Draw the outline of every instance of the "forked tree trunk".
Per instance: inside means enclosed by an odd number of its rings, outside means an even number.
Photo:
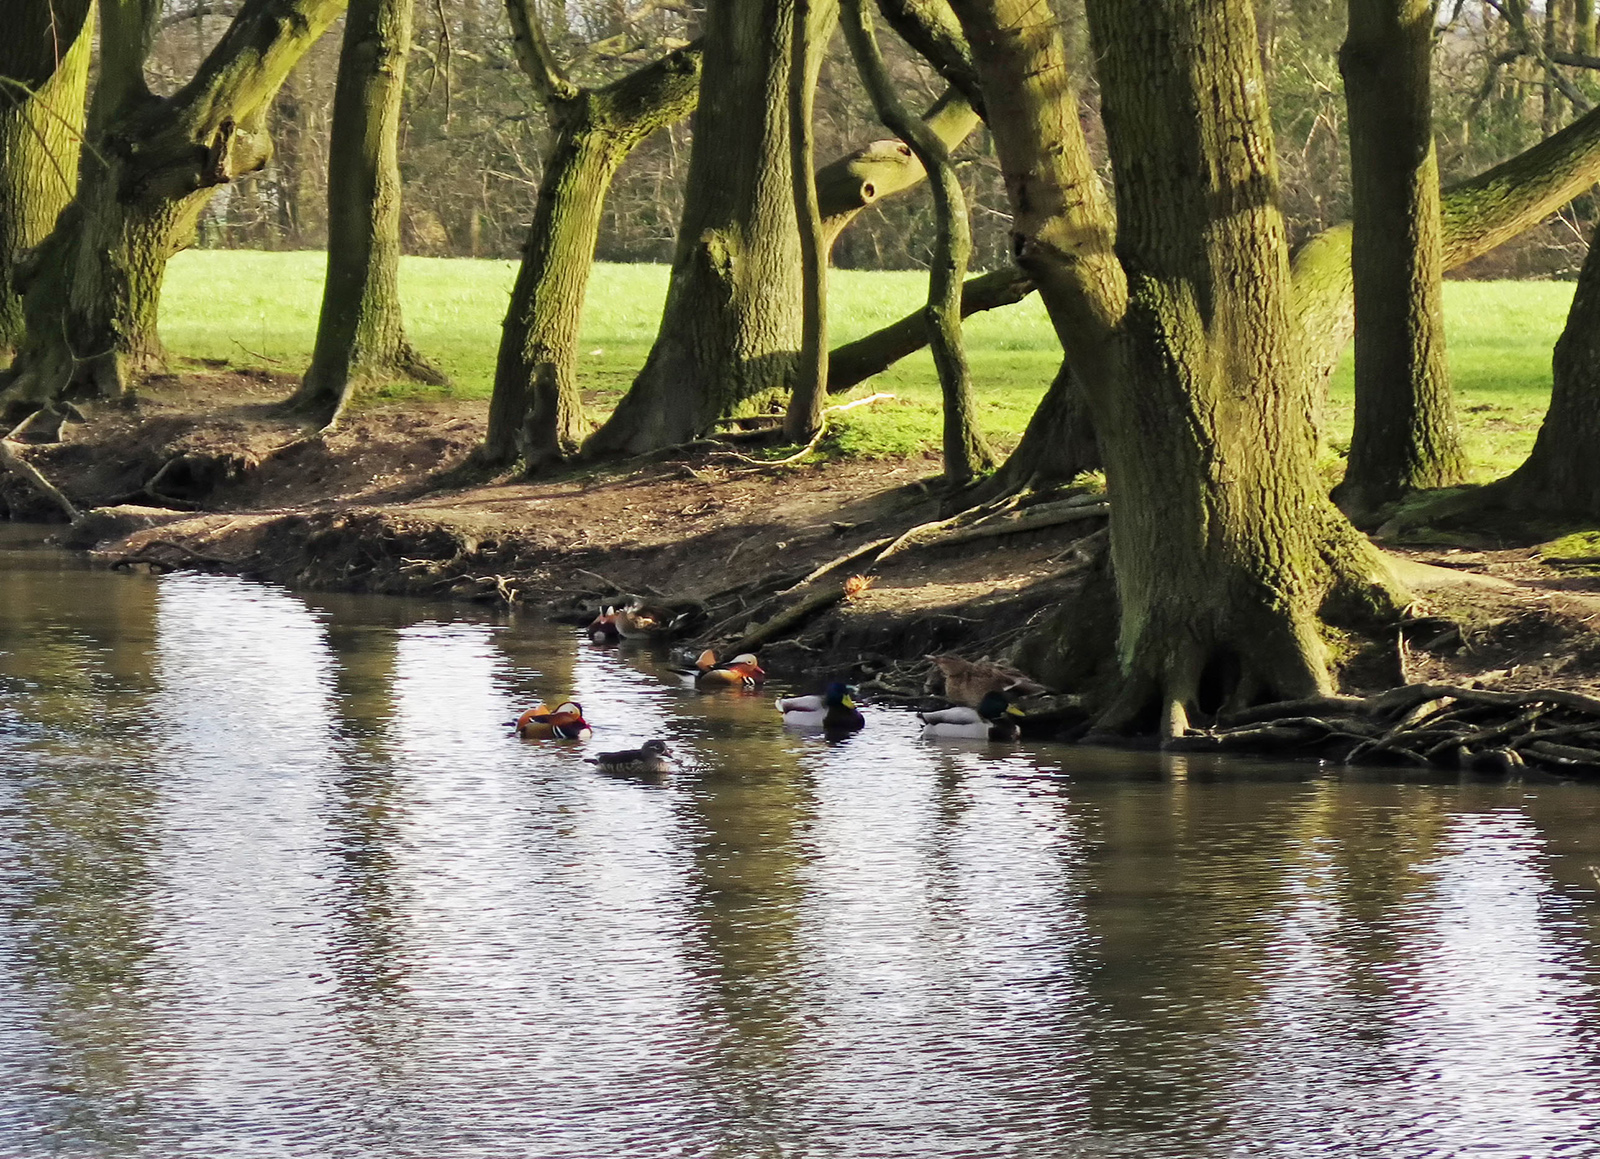
[[[360,387],[399,378],[440,385],[447,381],[443,374],[415,351],[405,335],[398,290],[401,214],[401,186],[398,152],[407,60],[412,40],[413,0],[351,0],[347,14],[335,92],[328,181],[328,256],[323,298],[311,364],[290,405],[326,425],[335,423]]]
[[[1460,440],[1446,361],[1441,288],[1440,193],[1431,119],[1430,75],[1435,8],[1431,0],[1349,0],[1349,29],[1340,56],[1350,120],[1353,235],[1351,259],[1355,314],[1355,422],[1345,477],[1333,494],[1346,513],[1367,515],[1411,490],[1453,485],[1464,478],[1466,463]]]
[[[845,0],[844,27],[853,57],[881,121],[908,144],[931,178],[937,224],[936,241],[930,265],[929,293],[924,318],[942,391],[943,429],[943,457],[946,481],[953,486],[962,486],[994,466],[994,458],[977,425],[961,328],[963,287],[972,245],[965,199],[950,156],[939,137],[901,105],[877,45],[872,19],[862,0]]]
[[[160,292],[168,259],[192,237],[197,216],[217,186],[263,166],[271,152],[262,121],[273,96],[292,66],[343,9],[344,0],[249,0],[189,83],[168,99],[152,96],[143,79],[143,63],[156,26],[161,4],[136,0],[103,0],[100,11],[102,53],[77,194],[31,262],[24,287],[26,334],[16,360],[0,386],[0,402],[9,418],[64,397],[117,395],[165,360],[156,327]]]
[[[1247,0],[1129,4],[1097,0],[1088,3],[1118,197],[1115,257],[1110,246],[1113,226],[1072,104],[1059,96],[1066,65],[1059,27],[1038,20],[1033,0],[964,0],[956,6],[975,53],[1015,214],[1019,263],[1034,275],[1093,411],[1113,503],[1112,548],[1120,604],[1119,658],[1126,682],[1102,723],[1125,728],[1158,707],[1160,731],[1182,732],[1208,674],[1218,675],[1228,702],[1303,695],[1328,689],[1331,681],[1318,618],[1334,601],[1393,614],[1399,592],[1381,556],[1335,510],[1317,482],[1308,377],[1301,373],[1291,325],[1289,269],[1255,29]]]
[[[26,0],[15,5],[7,34],[0,38],[0,361],[8,361],[24,335],[22,300],[12,285],[24,252],[40,244],[50,232],[60,211],[72,200],[76,186],[85,115],[85,102],[93,23],[93,0]]]
[[[791,182],[786,91],[793,30],[789,4],[781,0],[710,0],[704,17],[704,62],[684,210],[665,306],[655,344],[633,386],[585,449],[588,454],[640,453],[692,439],[747,399],[790,385],[801,340],[801,293],[798,236]]]
[[[693,110],[698,90],[700,55],[698,44],[677,51],[612,84],[548,103],[557,134],[545,164],[534,214],[503,329],[484,455],[490,463],[505,464],[521,458],[530,471],[575,453],[588,431],[576,379],[576,356],[579,328],[605,197],[615,173],[630,152],[654,132],[681,119]]]

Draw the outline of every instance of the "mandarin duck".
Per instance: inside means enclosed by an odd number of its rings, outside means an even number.
[[[718,665],[715,652],[708,649],[701,654],[696,663],[697,670],[694,677],[695,686],[704,689],[731,688],[755,689],[764,682],[765,672],[760,668],[756,654],[742,653],[724,665]]]
[[[582,707],[576,702],[562,702],[552,710],[541,704],[522,713],[513,724],[517,734],[524,739],[548,739],[583,740],[591,737],[591,729],[582,714]]]

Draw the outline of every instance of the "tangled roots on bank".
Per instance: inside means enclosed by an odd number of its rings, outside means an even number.
[[[1434,684],[1409,684],[1372,697],[1316,697],[1261,706],[1220,716],[1216,726],[1166,740],[1165,751],[1181,752],[1313,755],[1348,764],[1406,764],[1509,774],[1529,765],[1567,774],[1600,775],[1600,699],[1560,689],[1502,692]]]

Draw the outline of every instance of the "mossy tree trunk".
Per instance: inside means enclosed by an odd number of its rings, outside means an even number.
[[[1549,407],[1529,458],[1509,476],[1485,488],[1477,497],[1483,504],[1588,517],[1600,516],[1600,399],[1600,245],[1593,238],[1580,274],[1564,330],[1555,345],[1552,362],[1553,388]]]
[[[880,120],[909,146],[931,178],[936,218],[936,239],[930,266],[928,301],[923,315],[942,391],[943,417],[942,444],[946,483],[960,487],[994,466],[994,457],[977,425],[970,376],[962,339],[962,295],[972,242],[964,195],[948,150],[928,125],[908,113],[899,100],[877,44],[872,18],[863,0],[844,0],[843,26],[853,57]]]
[[[1355,419],[1346,475],[1333,494],[1342,509],[1353,515],[1368,515],[1411,490],[1454,485],[1464,478],[1465,466],[1445,359],[1439,182],[1431,119],[1431,66],[1435,5],[1429,0],[1349,0],[1349,29],[1339,56],[1350,120],[1353,227],[1351,259],[1355,315]]]
[[[546,158],[534,211],[502,333],[483,458],[500,466],[520,459],[530,472],[574,454],[589,430],[575,376],[579,328],[606,194],[619,167],[632,151],[653,133],[692,112],[698,95],[701,55],[698,42],[677,50],[605,86],[584,89],[567,79],[549,50],[537,17],[524,0],[507,0],[520,60],[554,129],[554,141]]]
[[[443,385],[446,376],[413,349],[405,334],[398,291],[401,215],[401,184],[398,153],[407,61],[412,42],[413,0],[349,0],[335,91],[328,180],[328,255],[323,298],[311,365],[290,404],[324,424],[334,424],[360,387],[398,378]]]
[[[8,32],[0,40],[0,361],[8,361],[23,337],[23,303],[12,282],[25,252],[40,244],[49,234],[60,212],[74,198],[85,117],[85,106],[93,24],[93,0],[24,0],[13,7]]]
[[[1125,683],[1102,723],[1125,728],[1157,709],[1160,732],[1180,733],[1214,675],[1220,693],[1209,705],[1312,694],[1331,687],[1319,617],[1336,605],[1378,613],[1397,613],[1400,593],[1382,557],[1349,525],[1322,492],[1314,467],[1315,433],[1307,420],[1310,388],[1294,344],[1286,238],[1276,203],[1277,176],[1252,13],[1247,0],[1183,0],[1133,5],[1097,0],[1088,3],[1117,195],[1116,227],[1089,157],[1073,101],[1061,99],[1067,68],[1060,28],[1039,18],[1033,0],[963,0],[955,5],[973,47],[1015,215],[1014,252],[1038,285],[1093,412],[1113,503],[1112,550],[1120,606],[1119,657]]]
[[[155,97],[145,83],[143,67],[161,12],[158,0],[102,0],[100,70],[92,101],[77,193],[37,252],[24,289],[25,337],[14,364],[0,385],[0,400],[9,416],[37,408],[63,397],[119,395],[140,376],[165,362],[156,327],[160,290],[168,259],[192,237],[198,215],[216,187],[262,167],[272,151],[262,123],[273,96],[296,61],[343,10],[345,0],[248,0],[190,81],[170,97]]]
[[[606,423],[585,444],[588,454],[640,453],[692,439],[747,399],[791,384],[802,336],[799,242],[789,158],[788,78],[793,30],[792,4],[783,0],[709,0],[704,19],[704,61],[682,220],[659,332],[643,369]]]

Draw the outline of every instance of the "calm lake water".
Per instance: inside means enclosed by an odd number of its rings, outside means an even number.
[[[910,714],[869,707],[866,731],[841,743],[783,733],[768,696],[697,695],[645,654],[595,648],[540,620],[396,599],[304,595],[228,577],[90,572],[0,527],[0,1157],[837,1157],[1600,1156],[1600,789],[1575,784],[1421,781],[1298,765],[1233,764],[1035,745],[922,744]],[[628,746],[665,736],[692,766],[666,787],[607,779],[582,762],[583,752]],[[574,695],[597,732],[587,746],[521,742],[504,725],[520,706]]]

